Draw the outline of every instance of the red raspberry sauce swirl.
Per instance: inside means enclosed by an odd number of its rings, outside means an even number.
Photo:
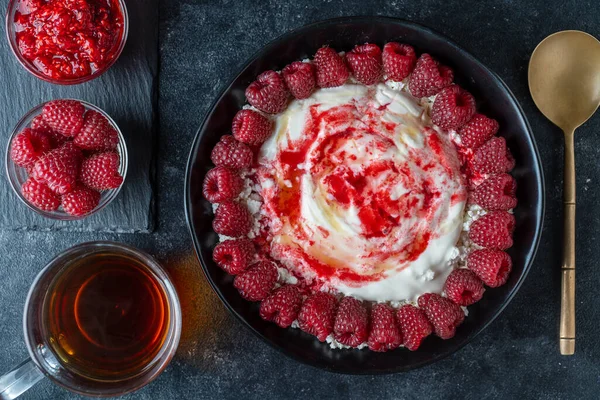
[[[261,150],[259,175],[266,214],[270,220],[270,255],[304,275],[311,275],[322,281],[334,280],[353,286],[381,280],[392,271],[399,271],[419,258],[430,245],[435,246],[440,236],[453,238],[461,225],[459,219],[467,194],[456,151],[448,139],[427,125],[424,115],[400,114],[375,100],[375,89],[368,89],[364,95],[333,107],[322,107],[318,100],[304,104],[305,112],[292,107],[282,115],[275,134],[279,138],[266,143]]]
[[[123,35],[124,23],[123,13],[117,0],[18,0],[17,10],[14,17],[14,25],[18,50],[23,57],[28,61],[43,75],[58,81],[83,78],[104,70],[114,59],[117,55]]]

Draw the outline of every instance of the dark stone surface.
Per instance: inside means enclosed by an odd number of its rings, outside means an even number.
[[[20,361],[26,355],[21,332],[21,313],[27,289],[36,273],[54,253],[85,240],[107,239],[128,242],[151,252],[168,267],[178,287],[184,307],[184,331],[178,354],[164,374],[151,384],[127,399],[219,398],[254,398],[431,399],[597,399],[600,385],[600,345],[597,334],[600,317],[600,302],[596,293],[600,280],[593,263],[600,258],[598,198],[599,194],[600,116],[596,116],[579,130],[577,137],[578,193],[578,347],[574,357],[560,357],[557,344],[561,245],[562,139],[559,131],[541,116],[530,99],[526,81],[527,61],[534,47],[546,35],[562,29],[581,29],[600,36],[600,5],[595,1],[448,1],[349,1],[325,2],[312,0],[251,2],[245,1],[213,2],[164,0],[160,8],[160,129],[157,176],[158,227],[152,235],[133,235],[80,233],[0,232],[0,276],[4,277],[0,286],[0,364],[5,368]],[[288,30],[324,18],[358,14],[395,16],[426,24],[457,41],[505,80],[522,104],[534,131],[546,170],[547,208],[544,233],[538,255],[527,281],[502,315],[468,346],[437,364],[404,374],[375,377],[339,376],[304,366],[286,358],[254,337],[228,314],[207,285],[192,252],[185,223],[182,198],[185,162],[192,137],[211,103],[245,61],[265,43]],[[23,399],[64,399],[79,398],[45,381],[26,394]]]
[[[2,101],[2,111],[0,115],[0,134],[3,140],[0,152],[1,161],[4,165],[6,146],[10,134],[21,117],[32,108],[43,102],[58,98],[74,98],[87,101],[105,110],[117,123],[123,133],[128,148],[129,166],[126,182],[121,192],[110,205],[98,213],[83,220],[75,221],[58,221],[44,218],[27,208],[12,191],[4,170],[0,179],[0,229],[19,230],[43,230],[129,232],[148,232],[153,229],[154,221],[153,190],[154,172],[153,163],[155,128],[156,87],[158,64],[158,32],[157,28],[158,14],[156,7],[158,0],[135,0],[127,2],[130,24],[128,40],[122,54],[113,67],[100,77],[84,84],[68,86],[53,85],[38,79],[22,68],[11,51],[8,41],[3,37],[0,43],[0,97]],[[0,0],[0,9],[5,10],[9,0]]]

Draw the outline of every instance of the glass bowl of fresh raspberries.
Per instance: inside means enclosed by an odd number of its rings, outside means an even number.
[[[106,207],[118,194],[123,184],[126,174],[128,161],[126,145],[122,134],[117,125],[108,114],[99,108],[85,101],[70,99],[59,99],[40,104],[31,110],[18,122],[11,135],[6,154],[6,167],[8,178],[15,193],[29,208],[48,218],[62,220],[74,220],[84,218]]]

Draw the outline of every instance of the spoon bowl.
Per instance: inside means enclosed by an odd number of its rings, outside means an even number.
[[[532,54],[529,66],[529,87],[535,104],[548,119],[564,131],[572,131],[581,125],[594,114],[600,104],[600,42],[594,37],[584,32],[578,31],[562,31],[549,36],[539,44]]]

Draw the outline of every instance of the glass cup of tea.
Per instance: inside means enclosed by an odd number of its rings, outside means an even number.
[[[37,276],[28,293],[23,320],[25,340],[31,358],[25,361],[0,378],[0,399],[14,399],[46,376],[57,384],[75,393],[97,397],[107,397],[120,395],[137,390],[152,381],[164,370],[176,351],[181,333],[181,309],[176,291],[167,274],[153,258],[141,251],[126,245],[112,242],[91,242],[78,245],[65,251],[52,260]]]

